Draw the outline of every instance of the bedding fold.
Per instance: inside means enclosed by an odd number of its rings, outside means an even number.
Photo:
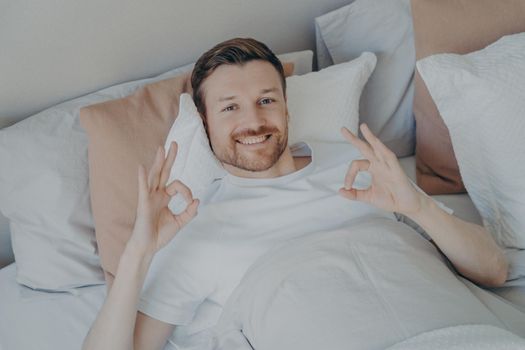
[[[272,250],[253,265],[229,299],[220,320],[214,330],[214,350],[231,348],[250,349],[250,345],[256,349],[384,349],[422,333],[454,326],[477,324],[506,329],[505,325],[449,269],[434,246],[405,224],[386,219],[355,220],[346,229],[317,233],[289,241]]]
[[[525,339],[521,338],[510,332],[496,327],[484,325],[460,325],[462,326],[449,327],[428,332],[416,336],[388,348],[387,350],[467,350],[471,349],[482,350],[502,349],[511,350],[525,349]]]

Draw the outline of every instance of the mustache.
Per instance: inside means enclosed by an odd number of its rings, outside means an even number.
[[[280,132],[276,127],[270,126],[262,126],[257,129],[244,129],[232,134],[232,138],[237,139],[245,137],[252,137],[264,135],[269,134],[279,133]]]

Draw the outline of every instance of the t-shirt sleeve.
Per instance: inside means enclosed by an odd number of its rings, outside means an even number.
[[[147,275],[138,305],[138,310],[147,315],[160,321],[174,325],[187,325],[193,320],[196,310],[209,294],[210,289],[206,263],[207,259],[202,259],[202,250],[196,242],[183,236],[185,232],[181,231],[172,241],[155,255]]]

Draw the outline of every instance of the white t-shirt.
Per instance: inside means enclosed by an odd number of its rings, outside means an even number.
[[[140,311],[156,319],[178,326],[174,338],[177,343],[191,342],[218,321],[223,306],[249,267],[260,257],[276,245],[293,238],[319,232],[350,226],[353,219],[366,217],[384,217],[396,220],[394,214],[376,208],[365,203],[348,200],[338,194],[338,189],[342,187],[345,175],[352,160],[362,158],[359,152],[349,143],[310,143],[292,149],[293,156],[311,154],[312,160],[306,167],[293,173],[276,178],[258,179],[241,178],[229,174],[219,181],[215,182],[203,198],[197,217],[176,235],[174,239],[155,256],[148,274],[139,304]],[[371,179],[366,174],[360,173],[353,187],[367,188]]]

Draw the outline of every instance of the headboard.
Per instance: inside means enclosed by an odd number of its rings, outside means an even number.
[[[266,43],[277,53],[315,48],[314,18],[349,3],[354,0],[290,0],[286,1],[270,0],[265,1],[249,0],[207,0],[185,1],[163,0],[141,1],[117,0],[36,0],[20,1],[0,0],[0,128],[9,126],[41,110],[66,100],[126,81],[153,76],[173,68],[195,61],[201,53],[221,41],[234,37],[253,37]],[[0,213],[0,267],[12,260],[7,233],[7,221]]]

